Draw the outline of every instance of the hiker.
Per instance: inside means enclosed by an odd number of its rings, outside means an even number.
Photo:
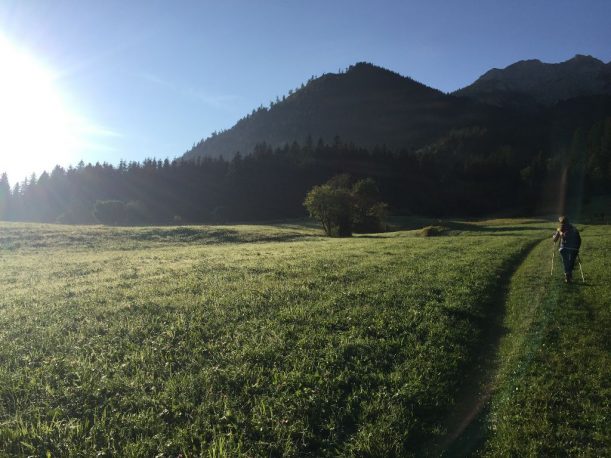
[[[563,261],[564,270],[566,283],[571,283],[572,279],[572,272],[578,255],[581,242],[581,238],[578,230],[574,226],[570,224],[568,218],[562,215],[559,219],[560,225],[553,236],[553,242],[556,243],[559,239],[560,241],[559,251]]]

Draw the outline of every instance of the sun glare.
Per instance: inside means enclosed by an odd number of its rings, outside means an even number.
[[[75,119],[65,106],[60,92],[55,84],[53,74],[33,58],[0,36],[0,60],[2,67],[0,74],[0,173],[6,172],[13,183],[20,181],[33,173],[40,174],[44,169],[49,171],[57,164],[66,165],[74,159],[78,142],[75,126]]]

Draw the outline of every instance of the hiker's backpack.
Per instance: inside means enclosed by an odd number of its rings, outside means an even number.
[[[563,238],[563,246],[567,248],[572,249],[579,250],[581,243],[581,238],[579,232],[575,227],[571,225],[568,230],[564,233]]]

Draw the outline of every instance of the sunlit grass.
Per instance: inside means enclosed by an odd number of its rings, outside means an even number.
[[[491,320],[492,303],[502,277],[543,234],[536,222],[509,231],[461,226],[458,236],[422,237],[400,232],[343,239],[323,239],[315,228],[271,226],[152,228],[110,228],[3,224],[0,257],[0,454],[79,456],[105,455],[134,456],[218,454],[260,456],[415,455],[444,435],[443,418],[452,407],[462,377],[478,352],[481,334]]]
[[[586,283],[582,283],[579,268],[575,274],[575,284],[564,285],[558,258],[554,277],[550,276],[552,252],[551,242],[547,241],[539,245],[515,275],[508,298],[505,324],[508,333],[502,342],[500,350],[500,370],[497,382],[497,392],[493,398],[490,420],[492,432],[486,451],[487,456],[607,456],[611,443],[609,424],[611,392],[611,363],[609,342],[611,289],[609,278],[611,265],[608,254],[611,249],[611,231],[608,226],[590,226],[581,231],[584,242],[581,250]]]

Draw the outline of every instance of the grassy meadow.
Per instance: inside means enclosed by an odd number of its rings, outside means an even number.
[[[562,281],[562,267],[556,253],[554,276],[550,276],[551,266],[551,244],[547,241],[541,243],[518,270],[512,280],[507,298],[504,324],[506,331],[499,349],[499,370],[495,383],[497,387],[491,403],[489,419],[491,434],[485,449],[486,456],[608,456],[611,446],[611,346],[609,336],[611,325],[611,258],[611,229],[607,226],[589,226],[582,229],[583,244],[581,254],[585,284],[577,263],[574,274],[574,283],[566,286]]]
[[[568,290],[549,274],[550,242],[538,243],[549,236],[554,225],[541,221],[513,220],[478,223],[442,223],[428,228],[341,239],[324,239],[318,229],[301,225],[128,228],[80,227],[0,223],[0,455],[33,456],[418,456],[438,452],[457,426],[447,419],[461,402],[463,383],[478,372],[482,351],[503,319],[506,331],[499,348],[499,368],[488,416],[492,433],[480,453],[517,455],[528,444],[518,444],[520,433],[542,442],[561,434],[579,450],[596,451],[608,439],[609,355],[604,333],[608,329],[609,263],[602,252],[583,254],[588,283]],[[596,239],[608,250],[611,234],[608,228],[591,226],[584,231],[584,248]],[[554,403],[580,385],[585,393],[577,407],[570,401],[557,412]],[[539,428],[537,405],[549,409],[549,429]],[[576,433],[593,422],[592,433]],[[549,450],[533,444],[526,452]]]

